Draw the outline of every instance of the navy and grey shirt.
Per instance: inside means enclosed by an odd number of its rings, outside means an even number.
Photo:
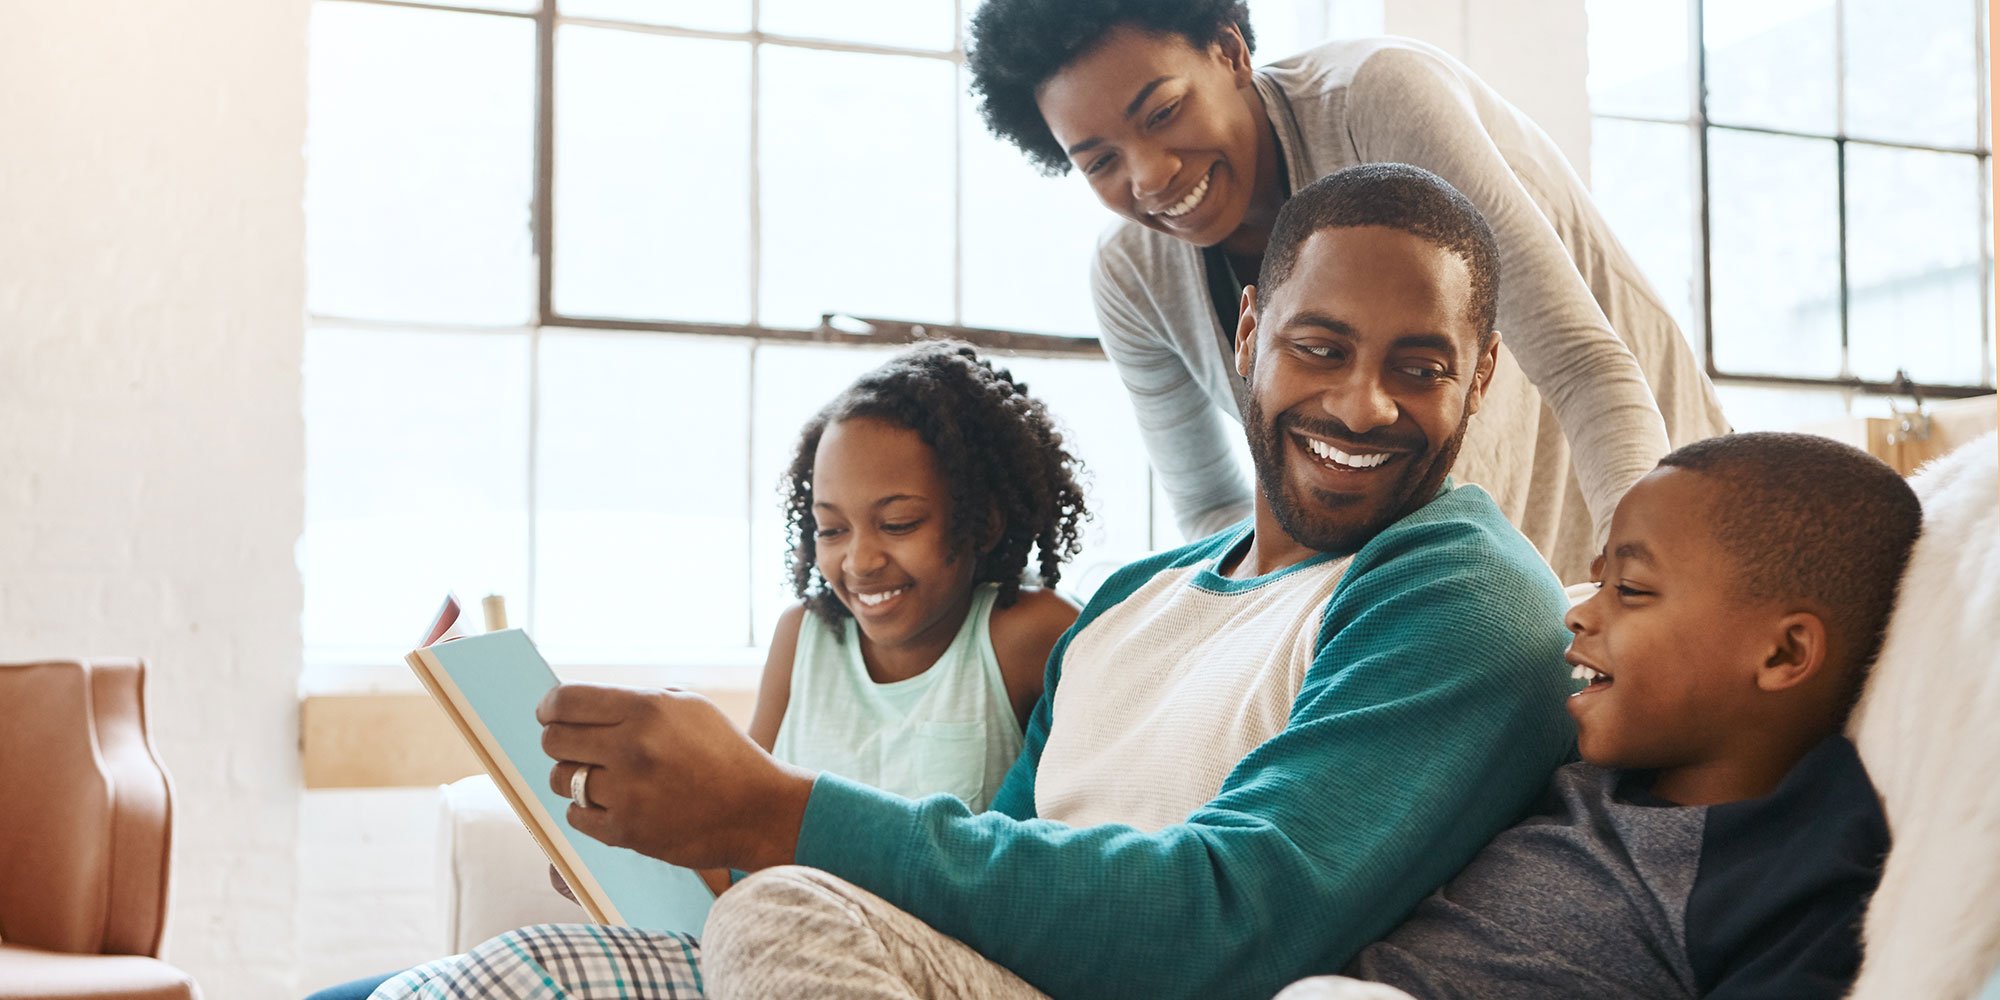
[[[1535,815],[1501,833],[1453,880],[1423,901],[1390,936],[1362,951],[1345,974],[1391,984],[1425,1000],[1446,998],[1697,997],[1840,998],[1859,969],[1859,925],[1888,847],[1888,828],[1877,797],[1852,744],[1836,735],[1817,746],[1764,798],[1704,807],[1680,807],[1648,796],[1634,775],[1579,763],[1559,769]]]

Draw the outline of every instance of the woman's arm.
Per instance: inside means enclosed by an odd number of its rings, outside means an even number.
[[[1147,277],[1109,238],[1099,247],[1091,279],[1102,345],[1129,394],[1152,467],[1159,476],[1183,537],[1191,540],[1207,536],[1250,515],[1251,495],[1234,450],[1243,435],[1215,405],[1168,341],[1168,331],[1153,329],[1162,321],[1145,317],[1134,301]]]
[[[1043,692],[1047,666],[1051,651],[1080,614],[1077,606],[1053,590],[1024,588],[1013,605],[993,610],[989,626],[991,641],[1011,706],[1024,728]]]
[[[1665,424],[1639,363],[1611,327],[1559,233],[1530,193],[1531,186],[1549,196],[1589,198],[1552,146],[1544,151],[1523,146],[1511,162],[1481,118],[1480,97],[1446,58],[1417,48],[1391,47],[1371,55],[1357,71],[1347,93],[1347,122],[1356,151],[1363,162],[1408,162],[1438,174],[1464,194],[1483,213],[1498,243],[1501,260],[1498,325],[1522,368],[1554,412],[1572,449],[1579,482],[1600,538],[1621,495],[1670,449]],[[1596,250],[1586,245],[1576,251],[1587,256]]]

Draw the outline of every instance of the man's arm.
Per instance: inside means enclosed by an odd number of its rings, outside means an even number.
[[[797,860],[852,881],[966,943],[1054,996],[1267,996],[1301,974],[1335,971],[1362,946],[1378,937],[1529,804],[1570,746],[1560,593],[1552,577],[1537,578],[1452,554],[1457,547],[1405,531],[1405,553],[1360,555],[1327,612],[1323,643],[1285,730],[1241,760],[1218,796],[1179,825],[1149,835],[1125,826],[1075,827],[995,813],[974,816],[945,799],[910,802],[828,775],[814,786],[797,845]]]
[[[1178,354],[1165,342],[1169,331],[1154,329],[1161,320],[1146,318],[1132,300],[1133,288],[1145,279],[1109,240],[1099,248],[1092,274],[1092,290],[1100,327],[1100,342],[1128,392],[1152,466],[1159,475],[1183,537],[1194,541],[1249,516],[1252,497],[1232,447],[1243,437],[1217,409]]]

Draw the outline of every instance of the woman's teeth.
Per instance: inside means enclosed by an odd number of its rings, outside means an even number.
[[[865,607],[875,607],[902,593],[909,588],[905,587],[869,594],[854,593],[855,601]]]
[[[1324,460],[1349,468],[1360,469],[1374,468],[1384,463],[1392,456],[1387,453],[1359,454],[1350,454],[1315,438],[1305,438],[1307,445],[1313,453]]]
[[[1179,218],[1194,210],[1202,201],[1208,189],[1214,168],[1212,166],[1209,172],[1204,174],[1202,178],[1192,191],[1178,203],[1163,210],[1160,214],[1168,218]]]
[[[1587,666],[1577,664],[1571,674],[1572,679],[1580,680],[1593,685],[1602,681],[1608,683],[1610,680],[1610,676]]]

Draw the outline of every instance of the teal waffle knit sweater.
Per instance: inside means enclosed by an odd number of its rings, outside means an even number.
[[[828,774],[817,779],[801,829],[796,860],[851,881],[969,945],[1054,997],[1267,997],[1298,976],[1337,971],[1467,862],[1491,837],[1523,814],[1573,747],[1574,733],[1562,701],[1574,689],[1563,661],[1565,600],[1553,574],[1482,490],[1469,486],[1448,489],[1358,551],[1323,605],[1313,659],[1282,730],[1238,761],[1216,796],[1179,823],[1151,833],[1116,824],[1074,827],[1036,816],[1036,776],[1052,727],[1083,722],[1052,717],[1065,655],[1078,636],[1157,574],[1216,561],[1245,536],[1240,527],[1126,567],[1107,581],[1051,655],[1046,691],[1029,724],[1025,748],[987,813],[974,815],[950,795],[910,801]]]

